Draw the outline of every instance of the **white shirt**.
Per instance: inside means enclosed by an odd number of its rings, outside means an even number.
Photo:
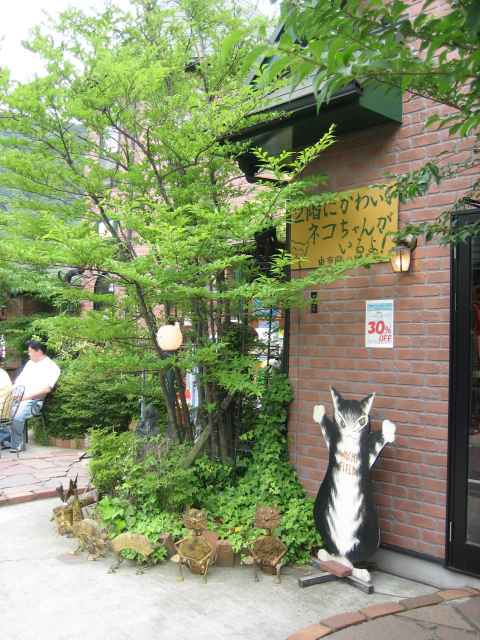
[[[35,362],[30,360],[26,363],[22,371],[15,381],[15,385],[23,385],[25,388],[24,395],[36,395],[41,390],[47,387],[53,388],[58,380],[60,373],[60,368],[47,355],[39,361]]]

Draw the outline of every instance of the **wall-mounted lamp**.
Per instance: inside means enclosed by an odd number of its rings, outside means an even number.
[[[393,249],[391,253],[391,262],[392,270],[397,273],[404,273],[409,271],[411,263],[411,255],[417,244],[417,239],[412,236],[407,236],[399,242]]]
[[[179,324],[175,323],[176,324],[166,324],[159,328],[156,335],[157,343],[162,350],[168,352],[175,352],[180,348],[183,342],[183,336]]]
[[[313,313],[317,313],[318,311],[318,292],[314,291],[313,290],[310,294],[310,312]]]

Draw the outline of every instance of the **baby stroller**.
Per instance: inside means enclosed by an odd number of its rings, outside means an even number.
[[[25,386],[18,385],[13,387],[5,397],[0,407],[0,434],[5,434],[6,431],[10,431],[12,422],[17,412],[25,391]],[[4,435],[5,436],[0,438],[2,443],[8,436]],[[0,449],[0,458],[1,456],[1,447]],[[18,459],[18,452],[17,457]]]

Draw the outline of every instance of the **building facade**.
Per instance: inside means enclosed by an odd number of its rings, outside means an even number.
[[[380,518],[382,547],[480,577],[480,242],[477,237],[453,247],[419,239],[408,273],[395,273],[387,262],[354,271],[334,284],[305,292],[306,306],[289,314],[289,371],[295,398],[289,416],[290,457],[306,490],[315,496],[324,475],[328,457],[319,425],[312,418],[315,404],[324,404],[332,416],[331,385],[347,398],[360,399],[375,391],[370,427],[378,431],[384,418],[395,422],[397,429],[395,444],[387,446],[373,473],[375,498]],[[432,159],[442,164],[467,162],[473,158],[475,138],[452,137],[446,128],[426,129],[424,124],[434,112],[445,116],[447,108],[422,97],[382,92],[381,88],[362,88],[353,82],[317,112],[312,88],[305,84],[291,93],[276,96],[275,109],[285,111],[287,116],[246,132],[271,153],[299,149],[318,140],[332,122],[337,124],[338,142],[310,166],[308,173],[328,175],[328,191],[347,191],[386,181],[386,175],[395,176],[416,170]],[[427,195],[398,205],[398,227],[433,220],[469,193],[479,176],[472,168],[459,171],[429,190]],[[393,301],[393,347],[385,348],[366,347],[366,305],[367,301]],[[480,221],[480,208],[472,208],[454,215],[454,224],[473,224]],[[255,166],[243,159],[249,181],[255,180]],[[292,278],[305,273],[305,269],[292,272]],[[412,2],[412,12],[422,3]]]
[[[346,278],[317,291],[318,312],[313,314],[309,305],[301,311],[292,311],[290,326],[290,376],[296,396],[290,414],[289,427],[291,459],[305,488],[314,495],[326,469],[327,454],[319,427],[313,420],[313,406],[321,402],[331,409],[330,384],[347,397],[359,399],[375,391],[372,418],[372,429],[379,429],[381,421],[386,418],[398,425],[395,445],[387,447],[373,475],[384,545],[466,569],[462,561],[457,561],[452,544],[462,528],[456,518],[467,519],[466,534],[472,545],[480,544],[480,528],[476,522],[476,487],[480,458],[475,411],[475,381],[479,366],[476,348],[475,291],[477,284],[477,239],[472,248],[461,246],[455,249],[419,239],[409,273],[394,273],[389,263],[378,264],[368,270],[358,269]],[[344,136],[309,169],[329,175],[329,189],[341,191],[384,181],[385,175],[410,172],[446,150],[450,161],[468,160],[473,151],[473,140],[452,139],[446,130],[426,131],[423,123],[436,107],[423,98],[405,96],[402,123],[382,124]],[[408,223],[432,220],[468,192],[477,177],[468,171],[446,180],[425,196],[399,206],[399,228]],[[386,299],[394,301],[394,326],[393,349],[365,348],[365,301]],[[470,372],[464,381],[462,394],[466,424],[458,425],[458,416],[449,411],[454,393],[458,401],[459,373],[470,365]],[[461,363],[454,349],[460,320],[470,339],[463,342]],[[455,273],[458,280],[456,286],[464,291],[464,308],[456,307],[452,290]],[[458,478],[463,473],[453,458],[460,448],[468,462],[465,479]],[[458,482],[464,486],[464,505],[453,504]],[[457,274],[461,259],[463,272]],[[463,352],[469,348],[470,358]]]

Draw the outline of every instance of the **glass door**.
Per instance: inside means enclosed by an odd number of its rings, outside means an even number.
[[[474,237],[456,246],[453,251],[452,276],[452,304],[450,416],[449,514],[447,533],[448,544],[447,563],[453,568],[473,574],[480,574],[480,237]],[[462,225],[480,222],[480,212],[459,214],[455,224]]]

